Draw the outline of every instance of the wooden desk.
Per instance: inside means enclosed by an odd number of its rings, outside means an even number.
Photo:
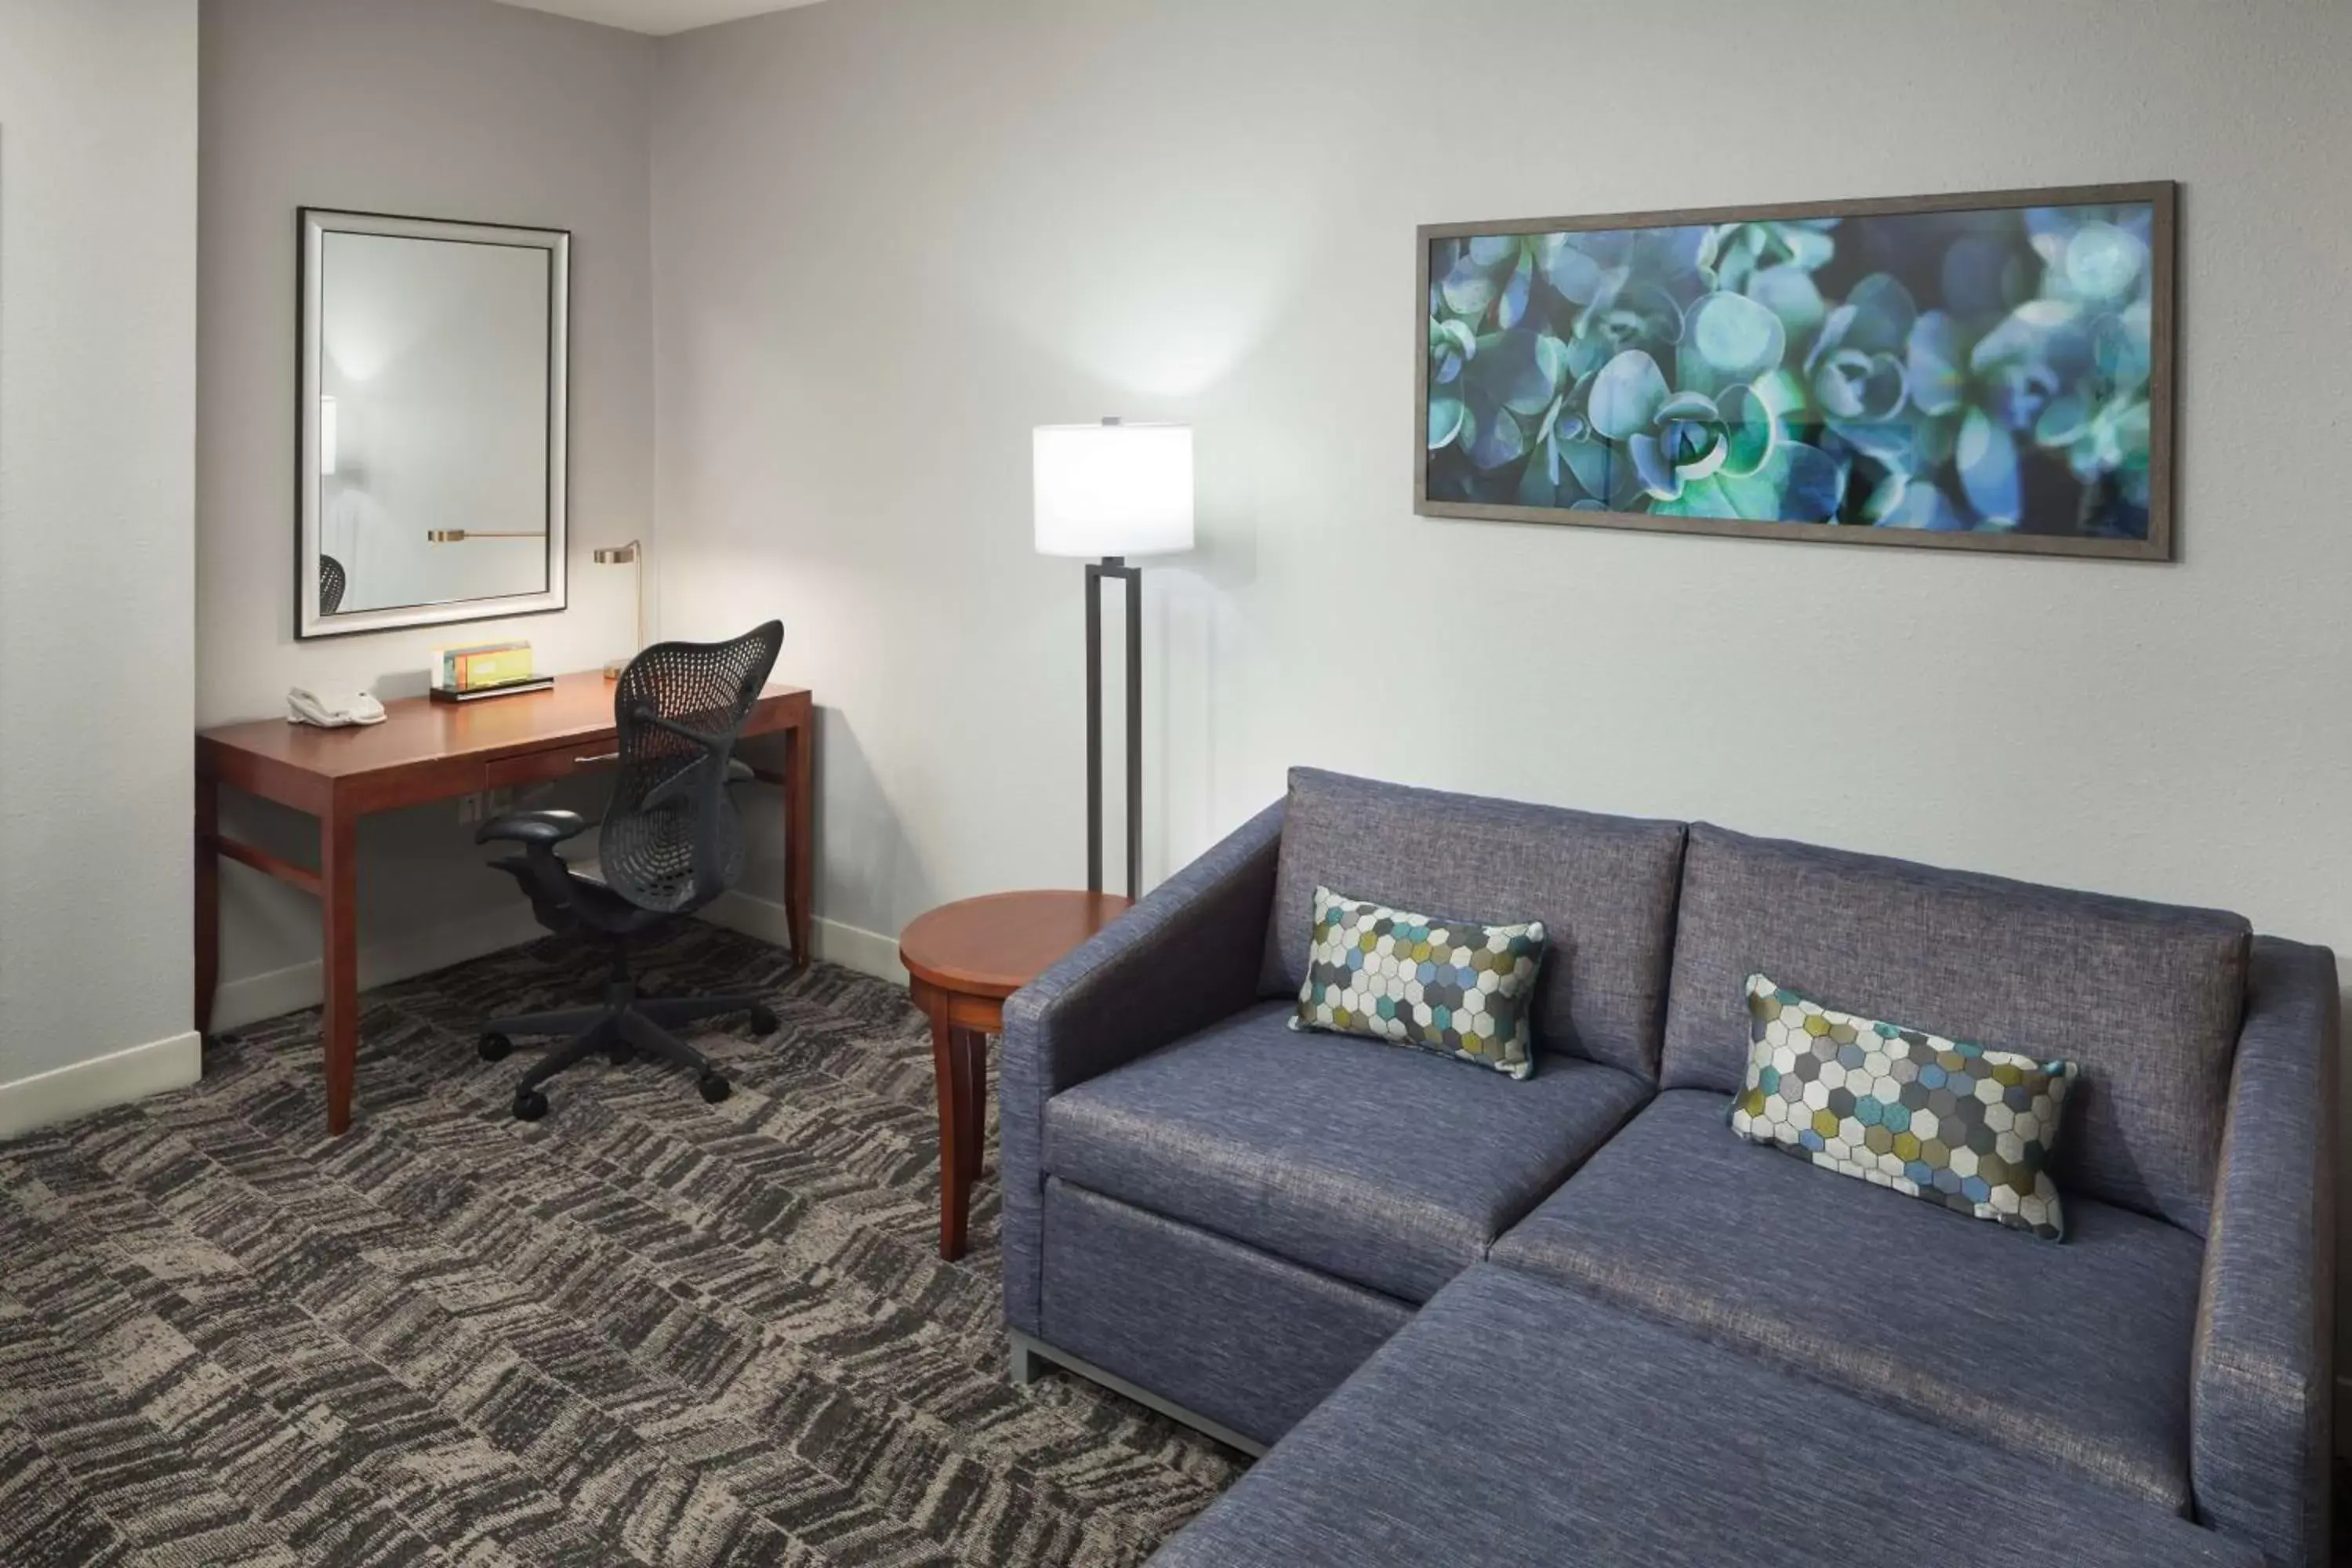
[[[608,766],[616,740],[613,683],[597,671],[560,676],[552,690],[453,705],[419,697],[388,702],[382,724],[330,731],[273,718],[200,731],[195,742],[195,1019],[198,1031],[209,1032],[218,976],[220,858],[227,857],[321,899],[324,1010],[322,1026],[330,1132],[341,1133],[350,1124],[357,1041],[357,822],[362,816],[503,787],[524,786]],[[754,769],[760,780],[782,788],[786,817],[785,919],[795,963],[807,963],[813,887],[813,702],[807,689],[771,684],[744,725],[745,737],[782,733],[786,750],[782,770]],[[308,813],[319,822],[320,848],[316,870],[220,835],[217,799],[223,784]]]

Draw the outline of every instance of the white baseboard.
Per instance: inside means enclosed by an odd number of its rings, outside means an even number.
[[[393,942],[363,945],[360,954],[360,984],[362,989],[402,980],[531,941],[543,934],[526,905],[516,905],[463,921],[450,921]],[[216,992],[213,1027],[224,1031],[318,1005],[322,996],[320,963],[312,961],[223,982]],[[903,985],[907,981],[893,939],[845,923],[818,918],[813,923],[814,956]],[[784,911],[781,902],[731,891],[703,912],[713,922],[785,947],[790,943]]]
[[[195,1083],[201,1075],[201,1038],[192,1030],[0,1085],[0,1140],[49,1124]]]
[[[812,920],[812,956],[904,986],[908,975],[899,963],[896,939],[845,923],[818,917]],[[780,902],[733,890],[702,910],[702,919],[781,946],[790,946],[785,910]]]
[[[359,983],[362,989],[389,984],[526,942],[544,934],[526,904],[514,904],[464,920],[447,921],[394,941],[362,945],[359,956]],[[221,983],[215,996],[213,1028],[225,1031],[320,1004],[323,993],[321,963],[312,961]]]

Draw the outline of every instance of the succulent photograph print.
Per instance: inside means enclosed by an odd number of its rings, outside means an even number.
[[[2064,205],[2009,205],[1518,232],[1425,232],[1427,350],[1423,495],[1429,507],[1532,508],[1562,521],[1687,519],[2075,541],[2148,542],[2160,453],[2152,428],[2152,400],[2161,395],[2157,295],[2169,224],[2148,201]]]

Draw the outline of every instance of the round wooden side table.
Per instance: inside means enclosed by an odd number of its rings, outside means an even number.
[[[1130,900],[1119,895],[1070,891],[1019,891],[974,898],[942,906],[916,919],[902,931],[899,957],[909,976],[912,1000],[930,1019],[940,1119],[941,1175],[940,1257],[952,1261],[963,1255],[971,1184],[980,1175],[987,1102],[987,1036],[1002,1031],[1003,1000],[1129,909]]]

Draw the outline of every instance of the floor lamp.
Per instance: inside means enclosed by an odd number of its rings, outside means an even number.
[[[1086,558],[1088,891],[1103,889],[1102,586],[1107,578],[1125,583],[1127,896],[1139,898],[1141,888],[1141,571],[1128,557],[1189,550],[1193,542],[1192,439],[1189,426],[1127,423],[1107,418],[1097,425],[1042,426],[1034,431],[1033,467],[1035,549],[1045,555]]]

